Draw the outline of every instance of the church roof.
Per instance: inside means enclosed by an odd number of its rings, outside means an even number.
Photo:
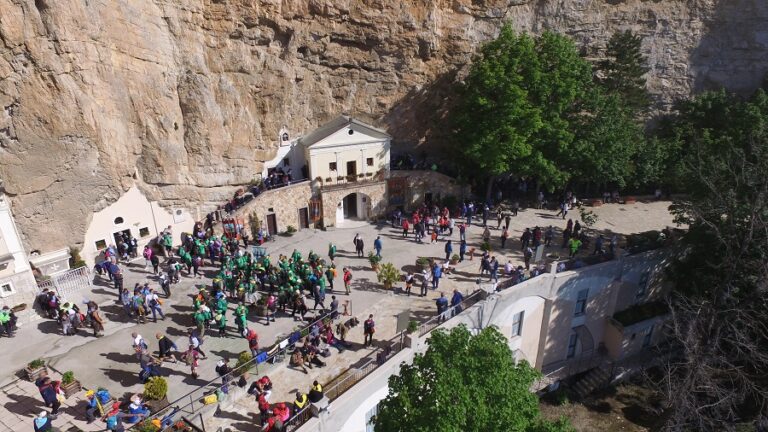
[[[319,127],[307,135],[304,136],[299,139],[300,144],[309,147],[321,141],[336,132],[346,127],[353,126],[358,130],[367,135],[379,138],[391,138],[391,136],[385,131],[346,115],[341,115]]]

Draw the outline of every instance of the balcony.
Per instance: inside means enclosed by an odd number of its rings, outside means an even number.
[[[368,185],[381,182],[386,180],[385,170],[380,170],[375,173],[370,172],[353,175],[332,177],[328,177],[324,179],[320,179],[320,186],[322,191],[331,191]]]

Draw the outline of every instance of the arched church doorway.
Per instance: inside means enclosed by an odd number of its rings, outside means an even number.
[[[370,197],[364,193],[355,192],[344,196],[337,206],[336,217],[336,221],[337,225],[344,222],[346,220],[354,220],[363,221],[368,219],[371,202]]]

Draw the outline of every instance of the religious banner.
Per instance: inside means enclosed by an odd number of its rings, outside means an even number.
[[[389,198],[389,206],[401,206],[405,204],[405,195],[407,188],[407,177],[393,177],[388,179],[387,180],[387,190]]]

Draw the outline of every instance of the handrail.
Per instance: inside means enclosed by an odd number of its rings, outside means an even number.
[[[208,381],[171,402],[167,406],[152,414],[147,420],[162,418],[164,413],[176,406],[182,411],[190,407],[188,414],[193,415],[197,412],[194,407],[194,401],[201,398],[206,393],[210,394],[221,389],[225,385],[217,383],[227,376],[229,384],[234,383],[239,376],[241,371],[247,371],[261,363],[257,363],[254,356],[250,361],[231,370],[227,375],[217,377],[212,380]],[[281,343],[290,339],[290,334],[288,337],[276,342],[268,349],[263,351],[270,353],[262,363],[267,363],[272,361],[279,355],[283,354],[279,347]],[[298,331],[302,333],[311,328],[318,323],[331,316],[332,311],[322,315]],[[130,431],[136,430],[136,424],[127,429]],[[191,396],[197,392],[202,392],[199,396],[193,397]],[[209,385],[216,383],[212,389],[206,389]],[[184,405],[179,405],[180,402],[184,402]],[[200,404],[201,407],[205,405]]]
[[[441,324],[451,318],[458,314],[456,311],[460,309],[463,310],[474,305],[480,301],[483,290],[477,290],[468,296],[459,304],[451,307],[442,313],[431,318],[419,326],[419,337],[421,337],[428,333]]]

